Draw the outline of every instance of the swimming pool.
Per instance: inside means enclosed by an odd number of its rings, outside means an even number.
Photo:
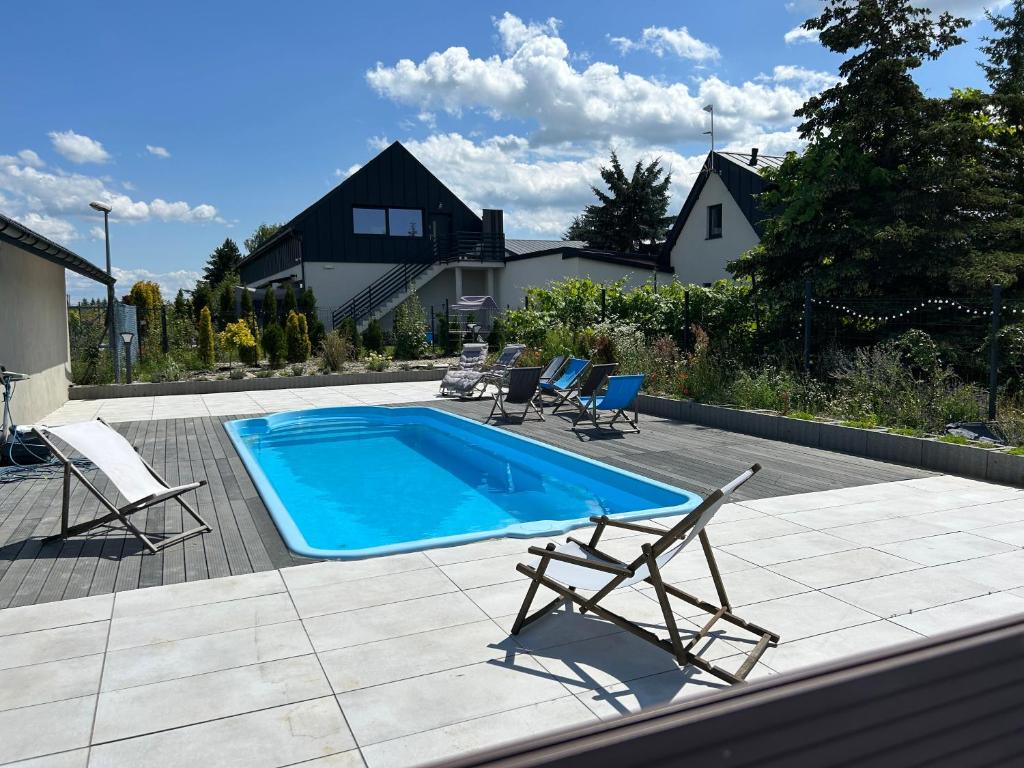
[[[626,520],[690,512],[700,501],[700,496],[468,419],[428,407],[384,407],[364,406],[306,410],[227,422],[226,429],[289,548],[297,554],[317,558],[351,559],[453,545],[502,536],[525,537],[557,534],[588,524],[588,516],[604,514]]]

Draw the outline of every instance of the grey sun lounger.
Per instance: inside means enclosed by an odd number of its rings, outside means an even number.
[[[116,520],[120,521],[152,554],[193,536],[212,531],[211,526],[181,496],[206,485],[206,479],[171,487],[121,434],[99,419],[90,421],[50,427],[40,426],[33,430],[63,465],[63,493],[61,531],[49,539],[67,538]],[[165,501],[175,500],[200,526],[155,542],[131,521],[130,516]],[[109,510],[107,514],[96,519],[71,525],[69,515],[72,474]],[[110,481],[127,503],[119,506],[97,489],[54,443],[53,438],[58,439],[92,462]]]
[[[499,410],[503,418],[508,419],[514,417],[524,420],[531,409],[544,421],[542,409],[537,403],[537,388],[542,369],[538,367],[513,368],[509,373],[507,388],[499,387],[497,392],[493,394],[494,402],[491,412],[485,421],[489,421],[494,417],[495,411]],[[510,413],[509,406],[522,406],[522,413]]]
[[[468,374],[479,373],[485,364],[488,345],[484,343],[467,343],[463,347],[459,360],[445,373],[440,385],[440,391],[441,395],[458,394],[462,379]]]
[[[449,394],[454,394],[463,398],[482,397],[486,391],[488,385],[500,385],[509,370],[513,368],[521,355],[526,349],[525,345],[513,344],[505,347],[495,362],[489,367],[481,367],[476,370],[460,371],[453,375],[447,387]]]
[[[756,463],[727,485],[706,497],[700,505],[668,530],[648,525],[612,520],[605,516],[590,518],[597,526],[588,544],[569,537],[564,544],[529,548],[529,553],[540,558],[532,564],[517,564],[516,569],[531,581],[511,632],[516,636],[531,623],[547,616],[563,603],[577,605],[581,614],[589,612],[670,653],[681,667],[692,665],[730,683],[738,683],[745,679],[768,647],[778,643],[779,635],[742,619],[734,614],[705,528],[731,494],[761,469]],[[662,570],[686,547],[699,538],[718,595],[719,605],[706,601],[662,581]],[[664,620],[667,638],[660,637],[643,626],[605,608],[601,601],[615,590],[623,589],[641,582],[652,585]],[[750,633],[758,639],[736,671],[727,671],[702,657],[694,650],[718,621],[725,621]],[[627,563],[597,549],[601,536],[607,527],[626,529],[655,537],[652,543],[643,544],[636,558]],[[683,638],[669,598],[678,599],[709,614],[711,618],[691,637]],[[540,586],[553,590],[559,597],[531,614],[529,610]],[[586,598],[579,590],[594,593]]]

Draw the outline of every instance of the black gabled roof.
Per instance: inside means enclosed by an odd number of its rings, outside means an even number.
[[[12,218],[0,213],[0,239],[83,276],[93,279],[105,285],[112,285],[116,282],[114,278],[85,259],[51,240],[35,232]]]
[[[755,156],[751,153],[725,152],[711,152],[708,156],[677,217],[663,248],[663,259],[668,260],[685,223],[693,210],[711,173],[717,173],[745,216],[760,237],[761,224],[765,216],[758,206],[754,196],[765,191],[768,185],[761,176],[761,170],[767,167],[779,168],[786,156],[757,155],[753,165],[751,161]]]
[[[301,233],[303,220],[315,209],[329,200],[339,195],[341,191],[357,183],[361,177],[374,172],[376,166],[386,164],[392,156],[399,155],[406,161],[413,163],[424,171],[427,176],[454,198],[463,208],[462,215],[467,215],[481,223],[480,217],[467,206],[428,168],[400,142],[396,140],[382,150],[357,170],[317,200],[309,205],[285,224],[275,235],[241,260],[239,267],[254,261],[286,239],[297,236]]]
[[[657,269],[663,272],[673,272],[673,268],[661,262],[660,254],[654,253],[628,252],[590,248],[580,241],[552,241],[552,247],[534,250],[517,254],[506,247],[506,262],[518,261],[555,254],[561,255],[562,259],[581,258],[649,270]]]

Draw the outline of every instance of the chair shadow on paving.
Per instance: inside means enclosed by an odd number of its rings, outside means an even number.
[[[49,560],[91,558],[110,560],[120,560],[146,552],[144,545],[134,536],[124,528],[116,525],[102,525],[87,533],[82,533],[67,539],[50,539],[45,535],[37,535],[16,541],[12,541],[0,547],[0,563],[24,559],[30,550],[32,559],[41,560]],[[158,542],[164,538],[176,535],[172,531],[157,534],[146,532],[153,541]]]
[[[519,636],[508,636],[514,643],[494,644],[488,647],[505,651],[505,658],[491,658],[487,663],[544,679],[561,682],[570,691],[612,714],[624,714],[667,703],[683,695],[693,695],[728,688],[728,684],[692,666],[679,667],[669,654],[602,619],[560,608],[523,630]],[[747,638],[731,636],[726,644],[724,632],[711,632],[699,647],[706,655],[714,644],[723,644],[710,654],[712,659],[741,654]],[[661,636],[666,636],[665,625],[637,620],[638,625]],[[696,625],[688,626],[680,618],[680,630],[685,643],[700,629]],[[539,670],[518,661],[519,654],[536,660],[544,670]]]

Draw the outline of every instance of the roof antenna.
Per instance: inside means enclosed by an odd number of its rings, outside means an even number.
[[[708,170],[714,173],[714,153],[715,149],[714,134],[714,105],[709,103],[703,107],[703,111],[710,113],[710,130],[703,132],[703,135],[710,135],[711,149],[711,153],[709,156],[709,163]]]

